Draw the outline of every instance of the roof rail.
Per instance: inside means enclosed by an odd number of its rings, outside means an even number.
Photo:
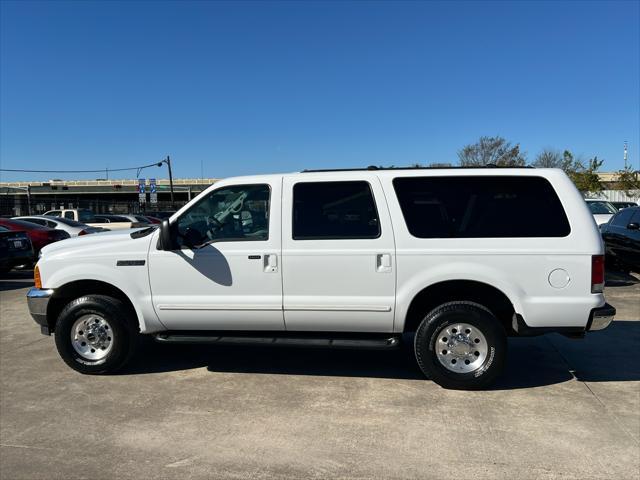
[[[362,168],[347,168],[325,169],[306,169],[301,171],[301,173],[331,172],[352,171],[367,171],[390,170],[412,170],[443,169],[471,169],[494,168],[503,169],[536,168],[530,165],[524,166],[504,166],[493,164],[488,164],[484,166],[423,166],[401,167],[386,167],[370,166]]]

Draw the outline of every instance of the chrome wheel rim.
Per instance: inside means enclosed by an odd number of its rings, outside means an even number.
[[[485,337],[481,330],[475,326],[465,323],[456,323],[445,326],[438,332],[438,336],[435,343],[436,355],[441,365],[451,372],[458,373],[471,373],[481,368],[487,356],[489,348]]]
[[[113,332],[110,324],[100,315],[90,314],[81,317],[75,321],[71,329],[71,342],[75,351],[86,360],[97,361],[104,359],[110,352],[113,346]]]

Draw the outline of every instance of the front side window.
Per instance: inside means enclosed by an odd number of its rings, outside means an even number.
[[[209,242],[218,241],[268,241],[269,226],[270,188],[265,183],[255,185],[236,185],[225,187],[215,190],[194,204],[188,211],[181,215],[177,222],[177,243],[180,248],[199,246]]]
[[[409,232],[417,238],[488,238],[521,237],[564,237],[570,233],[570,226],[562,204],[552,186],[546,179],[539,177],[477,176],[473,177],[453,176],[449,177],[404,177],[394,179],[393,184]]]
[[[294,184],[293,193],[293,240],[330,239],[372,239],[380,236],[379,219],[373,195],[369,183],[365,181],[345,181],[341,182],[306,182]]]
[[[74,219],[74,212],[70,211],[68,211],[64,213],[64,217],[70,219]]]

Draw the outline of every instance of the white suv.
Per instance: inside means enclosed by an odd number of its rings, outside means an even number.
[[[576,337],[608,326],[616,310],[605,302],[603,248],[598,229],[580,193],[561,170],[520,168],[432,169],[373,169],[320,171],[232,178],[215,183],[158,227],[82,237],[46,246],[35,270],[36,287],[28,293],[29,310],[45,334],[55,333],[56,346],[67,365],[83,373],[109,373],[123,366],[132,354],[139,334],[150,335],[160,342],[239,343],[341,347],[393,348],[414,333],[415,357],[424,374],[446,388],[484,388],[500,373],[505,362],[507,337],[557,332]]]

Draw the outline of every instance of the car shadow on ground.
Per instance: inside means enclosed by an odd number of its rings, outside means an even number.
[[[147,341],[130,366],[122,374],[146,374],[206,367],[209,372],[222,373],[382,378],[409,380],[424,380],[414,359],[409,340],[402,349],[383,351],[314,349],[244,346],[168,345]],[[640,321],[619,321],[612,324],[608,329],[590,334],[584,339],[569,339],[556,334],[538,337],[510,339],[506,372],[496,381],[491,390],[523,389],[561,383],[576,378],[583,382],[640,381],[640,364],[637,360],[637,349],[640,344]]]
[[[30,269],[26,270],[13,270],[6,273],[0,274],[0,291],[7,291],[31,287],[33,286],[33,270]]]

